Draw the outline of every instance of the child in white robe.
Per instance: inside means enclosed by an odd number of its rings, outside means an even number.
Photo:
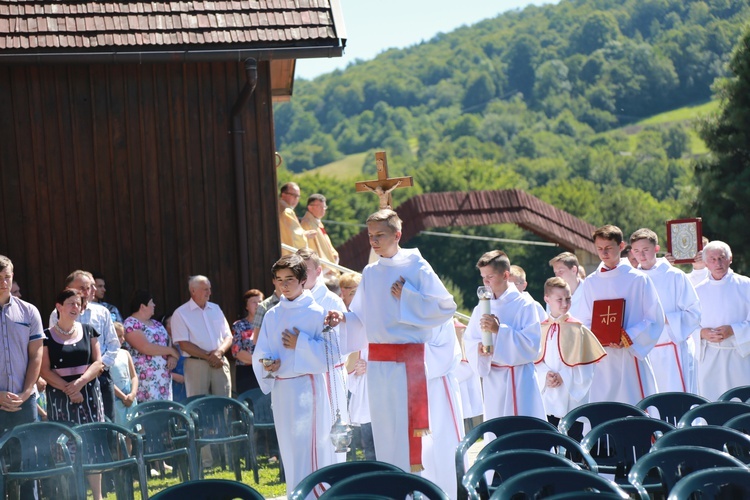
[[[544,286],[544,299],[550,310],[550,315],[542,324],[542,337],[540,355],[536,362],[538,382],[548,421],[557,427],[560,418],[573,409],[588,402],[589,390],[593,381],[594,365],[606,355],[604,349],[592,332],[568,314],[571,303],[570,288],[563,278],[555,277],[547,280]],[[570,434],[580,440],[583,436],[583,428],[582,424]]]
[[[630,236],[632,251],[639,263],[638,269],[645,273],[654,284],[665,314],[665,325],[658,342],[648,355],[654,371],[659,392],[683,392],[698,393],[692,356],[693,350],[690,345],[692,341],[691,335],[700,328],[701,306],[694,289],[685,273],[671,266],[666,259],[655,257],[660,249],[656,233],[649,229],[640,228]]]
[[[534,364],[539,352],[541,333],[539,314],[534,301],[520,293],[510,280],[510,261],[504,252],[496,250],[484,254],[477,263],[484,285],[492,289],[493,297],[490,301],[490,314],[484,314],[479,305],[474,309],[464,337],[469,364],[482,377],[486,420],[507,415],[525,415],[545,419],[545,412],[537,385]],[[492,332],[493,346],[490,352],[486,352],[482,343],[482,330]]]
[[[278,305],[268,311],[264,317],[253,357],[253,366],[262,391],[272,395],[272,406],[280,451],[285,469],[287,492],[291,492],[303,478],[318,469],[334,463],[334,455],[330,440],[331,412],[324,376],[327,369],[326,344],[322,333],[325,316],[323,308],[314,302],[311,293],[303,288],[307,275],[305,263],[297,254],[283,256],[272,268],[276,283],[282,294]],[[264,366],[263,360],[274,360],[268,366]]]

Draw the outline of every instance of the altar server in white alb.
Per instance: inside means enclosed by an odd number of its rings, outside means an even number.
[[[647,357],[658,341],[664,327],[664,314],[654,285],[646,275],[627,264],[621,264],[620,253],[625,247],[622,231],[614,225],[606,225],[597,229],[592,235],[597,253],[602,261],[595,272],[588,276],[582,285],[583,298],[576,308],[571,309],[571,315],[581,321],[586,327],[591,329],[594,302],[598,300],[625,299],[621,342],[604,346],[607,356],[594,366],[594,381],[589,395],[590,402],[615,401],[634,405],[646,396],[656,393],[657,388],[653,370]]]
[[[350,423],[347,401],[347,374],[345,365],[346,357],[342,355],[339,337],[339,327],[324,335],[329,343],[327,362],[329,366],[325,375],[327,390],[331,398],[333,418],[339,413],[342,423],[346,424]],[[322,307],[326,312],[332,310],[345,310],[346,307],[341,297],[330,291],[322,279],[323,269],[318,255],[314,250],[307,249],[299,249],[296,253],[302,258],[306,265],[308,277],[304,285],[305,289],[310,291],[316,303]],[[336,453],[336,462],[346,462],[346,453]],[[333,380],[331,371],[336,378]]]
[[[540,318],[535,301],[529,297],[520,293],[510,279],[510,262],[506,254],[498,249],[485,253],[476,264],[485,286],[491,289],[493,297],[490,301],[490,314],[484,314],[480,304],[474,309],[464,337],[467,358],[473,369],[482,377],[485,409],[485,420],[508,415],[524,415],[545,419],[545,413],[535,376],[534,362],[537,358],[540,346],[541,334]],[[482,340],[482,330],[491,332],[494,346],[491,352],[486,352]]]
[[[735,273],[730,267],[732,260],[732,251],[726,243],[719,241],[711,241],[703,250],[703,258],[710,273],[709,278],[701,282],[696,288],[702,309],[699,350],[698,355],[698,393],[712,401],[731,388],[750,384],[750,313],[750,278]]]
[[[253,366],[262,391],[272,395],[272,406],[281,456],[286,476],[287,492],[291,492],[303,478],[318,469],[334,463],[334,453],[330,442],[331,412],[324,376],[326,365],[325,341],[322,332],[325,316],[323,308],[314,301],[311,293],[302,287],[307,277],[305,262],[297,254],[283,256],[272,268],[275,283],[282,294],[278,305],[269,310],[264,317],[253,357]],[[272,364],[265,366],[262,360],[273,360]]]
[[[568,314],[571,303],[571,295],[569,285],[560,277],[553,277],[546,281],[544,287],[544,299],[550,310],[550,315],[542,324],[542,342],[539,356],[536,362],[537,378],[548,421],[556,426],[561,418],[576,407],[589,402],[588,395],[592,384],[595,364],[606,356],[604,349],[591,331],[584,327],[579,321]],[[583,437],[583,425],[578,422],[575,431],[579,439]]]
[[[439,435],[440,430],[450,427],[435,419],[453,419],[450,413],[433,413],[438,401],[428,400],[428,375],[444,373],[444,366],[431,366],[434,352],[424,344],[432,341],[440,353],[436,358],[442,359],[442,349],[447,349],[444,339],[448,334],[443,327],[450,320],[457,307],[453,299],[429,264],[416,249],[402,249],[399,245],[402,223],[394,210],[382,209],[367,218],[367,226],[371,247],[380,259],[366,267],[349,312],[329,311],[327,321],[332,327],[341,323],[341,336],[347,352],[359,351],[369,343],[367,375],[373,435],[377,459],[396,465],[407,471],[423,471],[422,437],[431,432],[435,448],[446,455],[453,455],[455,448],[449,449],[443,442],[453,442],[455,437]],[[430,392],[429,397],[447,399],[439,393]],[[442,407],[449,407],[451,402],[443,401]],[[450,333],[455,343],[455,333],[451,329]]]
[[[632,250],[639,264],[638,269],[644,272],[651,280],[655,287],[665,314],[665,325],[657,344],[648,355],[655,375],[659,392],[697,392],[697,384],[692,360],[693,344],[692,334],[700,328],[701,306],[692,284],[685,273],[675,268],[665,259],[655,257],[660,249],[656,232],[643,227],[634,232],[630,238]]]
[[[456,320],[455,319],[454,324],[458,341],[462,354],[462,358],[455,372],[459,384],[461,395],[462,409],[465,425],[465,429],[469,429],[473,428],[473,418],[484,416],[484,405],[482,393],[481,380],[477,373],[470,366],[466,355],[465,344],[463,339],[466,326]]]

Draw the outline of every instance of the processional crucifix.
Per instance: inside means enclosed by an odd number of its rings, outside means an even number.
[[[356,192],[373,192],[379,196],[379,209],[391,208],[392,200],[391,192],[396,189],[414,186],[412,176],[391,178],[388,177],[388,171],[386,154],[383,150],[375,153],[378,179],[376,180],[360,181],[355,183],[355,188]]]

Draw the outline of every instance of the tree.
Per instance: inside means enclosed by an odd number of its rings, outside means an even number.
[[[596,50],[604,47],[609,41],[617,39],[620,35],[620,31],[618,23],[614,16],[608,12],[597,11],[593,13],[587,18],[582,27],[580,32],[576,38],[576,43],[575,47],[579,53],[590,54]]]
[[[699,134],[713,154],[696,164],[696,181],[698,188],[696,211],[702,216],[709,238],[726,241],[733,248],[735,267],[739,272],[746,268],[750,260],[750,232],[744,230],[750,223],[746,204],[750,187],[750,29],[741,39],[729,63],[730,77],[719,82],[717,88],[722,103],[717,115],[704,119],[699,126]]]

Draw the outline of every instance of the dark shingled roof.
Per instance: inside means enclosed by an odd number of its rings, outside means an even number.
[[[395,209],[404,222],[402,241],[407,241],[421,232],[430,228],[485,225],[505,223],[513,223],[549,241],[554,242],[569,251],[582,250],[595,254],[595,247],[591,239],[594,226],[521,190],[508,190],[430,193],[412,197]],[[342,265],[354,269],[362,269],[367,263],[369,255],[369,243],[366,229],[346,242],[338,249]]]
[[[338,0],[277,0],[171,1],[138,2],[129,0],[111,1],[0,0],[0,52],[72,51],[133,50],[174,50],[189,47],[203,49],[220,49],[229,45],[261,48],[338,46],[344,43],[343,22],[341,18]]]

